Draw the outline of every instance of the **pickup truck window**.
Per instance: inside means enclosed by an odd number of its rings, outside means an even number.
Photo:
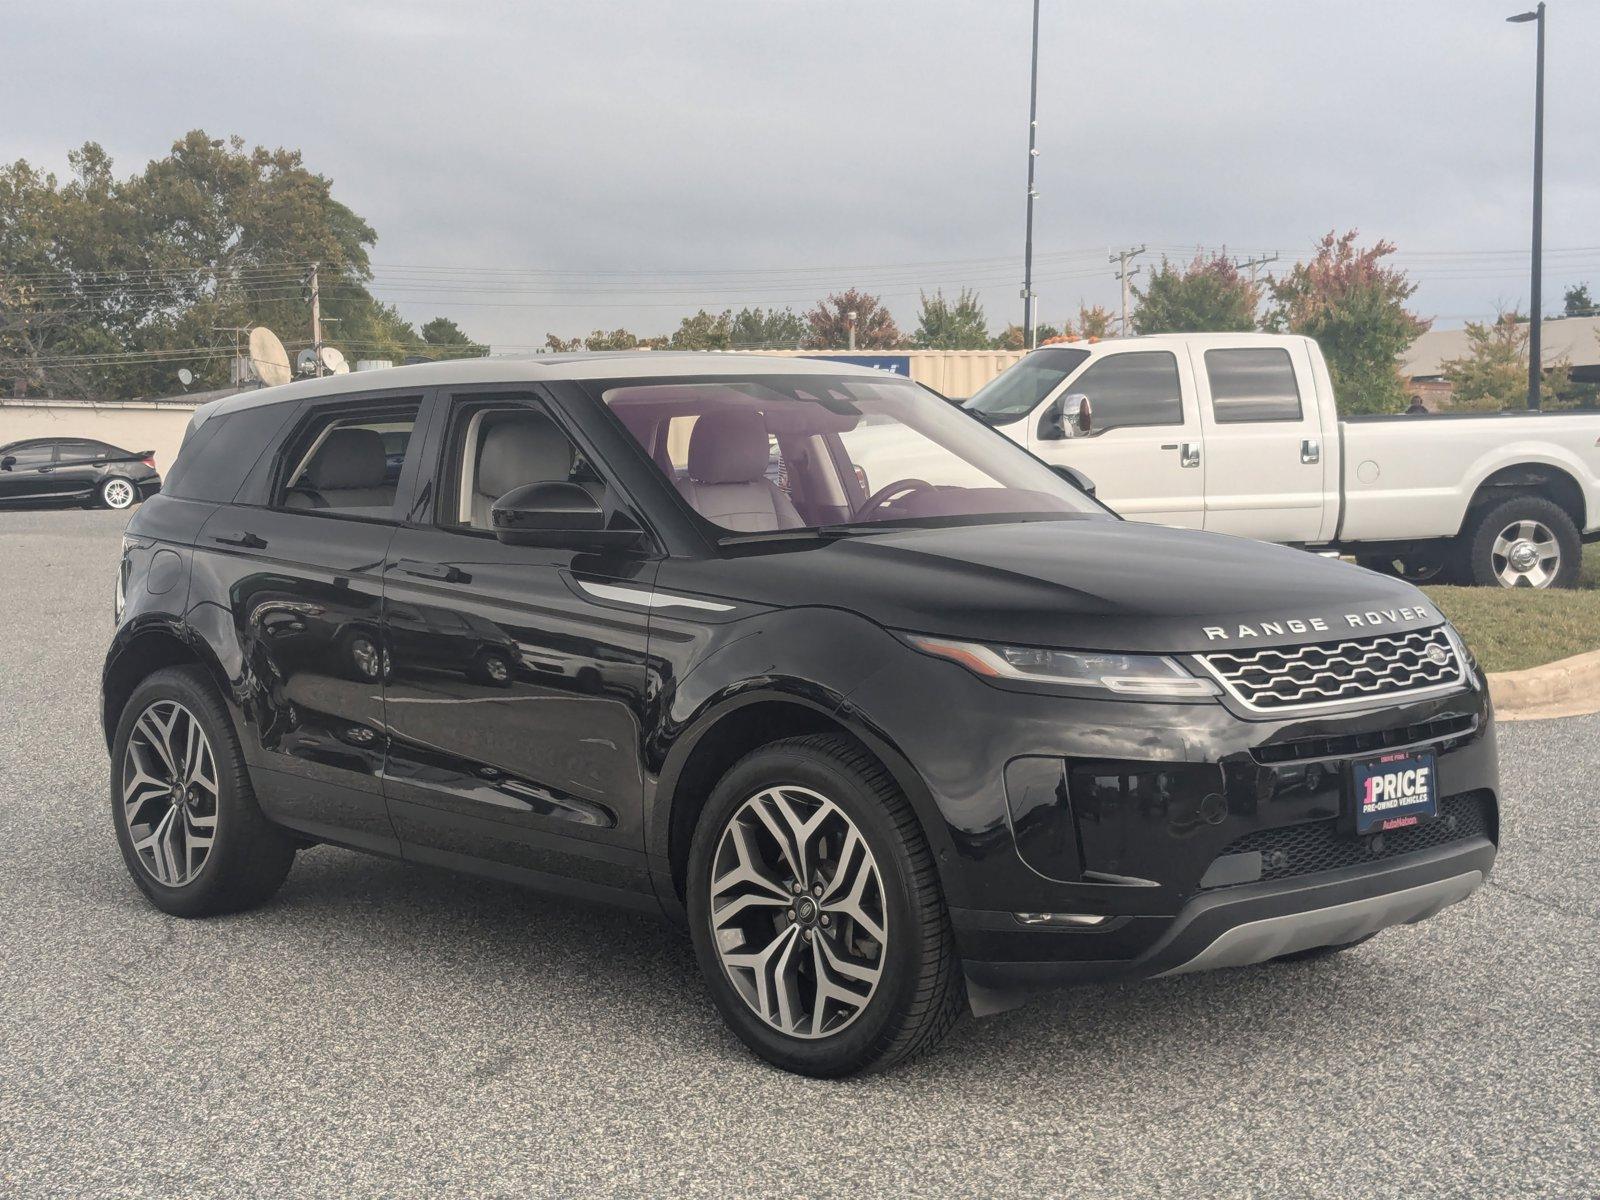
[[[1102,431],[1120,427],[1141,427],[1183,424],[1181,389],[1175,354],[1167,351],[1143,351],[1114,354],[1100,360],[1069,386],[1069,393],[1086,395],[1091,403],[1095,427]]]
[[[1046,348],[1035,351],[985,385],[966,402],[964,408],[992,424],[1004,424],[1027,415],[1066,378],[1088,358],[1088,351],[1074,348]]]
[[[1219,424],[1285,421],[1298,422],[1302,417],[1302,406],[1293,366],[1288,352],[1280,347],[1267,348],[1208,349],[1204,356],[1211,394],[1214,419]]]

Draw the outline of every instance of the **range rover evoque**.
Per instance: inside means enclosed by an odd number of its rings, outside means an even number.
[[[1288,548],[1119,520],[1082,485],[906,379],[820,360],[653,353],[456,362],[313,380],[221,400],[198,410],[165,487],[127,527],[102,694],[115,830],[132,879],[161,911],[191,918],[257,905],[275,892],[300,849],[325,842],[653,911],[686,923],[713,1002],[739,1037],[773,1064],[822,1077],[882,1066],[933,1045],[965,1011],[997,1012],[1036,988],[1331,954],[1465,898],[1489,875],[1498,841],[1496,748],[1484,679],[1460,640],[1423,595],[1404,582]]]

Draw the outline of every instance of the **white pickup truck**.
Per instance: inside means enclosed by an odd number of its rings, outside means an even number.
[[[1354,554],[1363,564],[1411,579],[1526,587],[1572,586],[1579,577],[1582,542],[1600,540],[1600,413],[1417,415],[1338,418],[1328,370],[1318,345],[1307,337],[1257,334],[1171,334],[1054,346],[1034,351],[977,392],[963,407],[1053,465],[1073,467],[1094,482],[1100,499],[1128,518]]]

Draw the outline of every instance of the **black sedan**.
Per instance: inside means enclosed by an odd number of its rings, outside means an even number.
[[[90,503],[116,510],[124,510],[160,491],[162,478],[155,468],[152,451],[132,452],[99,441],[79,438],[50,438],[19,441],[0,446],[0,506],[35,505],[58,503]]]

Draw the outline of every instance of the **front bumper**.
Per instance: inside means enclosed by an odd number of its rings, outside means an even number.
[[[1398,859],[1379,867],[1364,866],[1277,882],[1224,889],[1196,897],[1170,920],[1154,944],[1134,958],[1013,961],[964,960],[974,1011],[990,1012],[1009,1007],[1031,991],[1067,984],[1107,980],[1145,978],[1258,963],[1311,947],[1349,943],[1394,925],[1419,922],[1470,895],[1489,876],[1497,847],[1486,838],[1475,838]]]

